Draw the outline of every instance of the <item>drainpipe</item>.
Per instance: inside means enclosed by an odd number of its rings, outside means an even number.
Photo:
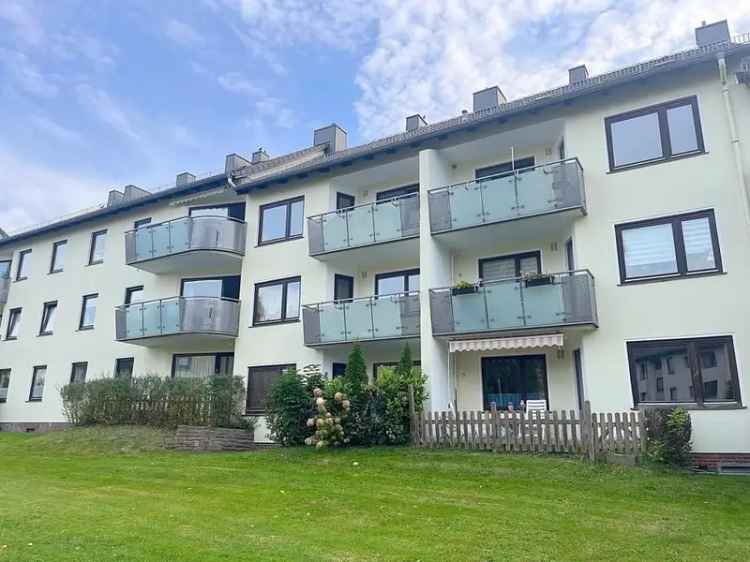
[[[739,184],[746,214],[746,220],[750,225],[750,195],[745,177],[739,136],[737,130],[736,122],[731,102],[727,74],[727,68],[726,59],[724,53],[718,54],[718,61],[719,73],[722,86],[722,94],[725,110],[730,131],[730,140],[734,155],[736,171],[738,176]]]

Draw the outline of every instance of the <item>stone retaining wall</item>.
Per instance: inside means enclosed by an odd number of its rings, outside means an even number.
[[[177,429],[173,442],[168,444],[169,447],[177,450],[190,451],[243,451],[255,449],[257,446],[254,441],[254,432],[241,429],[219,428],[180,425]]]

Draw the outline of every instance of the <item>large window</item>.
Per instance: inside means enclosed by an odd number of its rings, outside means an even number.
[[[45,366],[35,366],[33,369],[32,379],[29,397],[29,401],[41,401],[43,397],[47,367]]]
[[[254,367],[249,367],[248,372],[247,399],[246,409],[248,413],[257,414],[264,412],[267,396],[271,387],[275,382],[285,371],[296,368],[296,364],[287,364],[283,365],[278,365]]]
[[[98,297],[98,294],[93,294],[83,296],[81,313],[79,325],[79,330],[93,329],[94,327],[96,316],[96,309]]]
[[[144,286],[135,286],[133,287],[126,288],[124,305],[129,305],[135,303],[144,301]]]
[[[131,358],[120,358],[116,359],[114,377],[128,380],[132,378],[133,374],[134,366],[134,358],[130,357]]]
[[[413,270],[409,270],[377,274],[375,284],[376,295],[382,295],[399,294],[419,291],[420,281],[419,268]]]
[[[97,264],[103,262],[104,258],[107,231],[105,230],[92,233],[89,260],[89,265]]]
[[[172,373],[172,377],[209,377],[213,375],[222,376],[232,376],[234,371],[234,353],[212,353],[210,354],[176,354],[173,356]]]
[[[485,410],[489,410],[493,401],[499,409],[509,409],[522,410],[528,400],[546,400],[548,395],[547,386],[546,360],[544,355],[529,355],[521,356],[484,357],[481,361],[482,376],[483,406]]]
[[[87,362],[77,362],[72,364],[70,382],[72,384],[81,384],[86,381],[87,367]]]
[[[253,325],[257,325],[276,322],[297,321],[299,318],[301,281],[299,277],[257,284],[255,290]]]
[[[6,334],[6,339],[17,339],[19,334],[20,328],[22,309],[20,308],[14,308],[9,311],[8,321],[7,325]]]
[[[483,259],[479,259],[479,276],[483,281],[487,281],[510,278],[516,278],[526,274],[536,274],[541,272],[541,253],[538,251]]]
[[[11,260],[0,260],[0,279],[9,279],[11,270]]]
[[[398,197],[403,197],[409,195],[419,193],[419,184],[409,185],[382,191],[376,193],[376,201],[384,201]]]
[[[191,217],[209,216],[218,217],[227,217],[245,221],[245,203],[236,203],[234,204],[230,204],[210,206],[194,207],[190,208],[189,213]]]
[[[235,299],[239,299],[240,285],[240,276],[226,276],[228,277],[188,279],[183,279],[181,286],[181,296],[188,297],[221,297]]]
[[[7,401],[10,380],[11,370],[9,369],[2,369],[0,372],[0,403],[3,403]]]
[[[741,405],[736,362],[732,337],[718,337],[632,342],[627,345],[630,365],[631,381],[635,405],[655,403],[685,403],[701,407],[724,404]]]
[[[30,258],[32,251],[31,249],[27,249],[19,252],[18,257],[18,261],[16,273],[16,281],[27,279],[30,269]]]
[[[269,243],[298,238],[303,235],[304,211],[304,198],[302,197],[260,206],[259,244]]]
[[[65,258],[65,252],[67,244],[67,240],[54,242],[52,249],[52,254],[50,266],[50,273],[57,273],[63,271]]]
[[[475,178],[479,179],[496,176],[506,176],[511,174],[517,170],[521,170],[528,171],[529,168],[533,168],[535,164],[535,157],[528,157],[482,168],[475,170]]]
[[[703,152],[704,147],[697,102],[695,96],[641,109],[606,118],[605,123],[610,169],[615,170],[635,165],[669,160],[675,158]]]
[[[689,214],[650,220],[616,226],[616,232],[621,281],[625,282],[682,276],[722,271],[722,266],[714,215],[713,211],[709,210]]]
[[[44,304],[42,317],[39,335],[50,335],[53,333],[57,307],[57,301],[52,301]]]

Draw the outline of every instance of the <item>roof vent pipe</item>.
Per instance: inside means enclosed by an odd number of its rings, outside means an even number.
[[[695,33],[696,43],[698,47],[701,47],[713,44],[726,42],[730,42],[730,33],[727,20],[722,20],[707,25],[704,20],[701,26],[695,29]]]
[[[347,132],[336,124],[332,123],[331,125],[314,130],[313,146],[326,145],[328,154],[331,154],[346,149],[347,145]]]
[[[502,104],[507,102],[505,97],[500,88],[496,86],[492,86],[483,90],[473,93],[473,112],[476,112],[499,107]]]
[[[412,131],[428,125],[423,115],[416,114],[406,117],[406,132]]]
[[[569,84],[572,85],[583,81],[587,79],[589,75],[587,68],[585,64],[584,64],[569,69]]]

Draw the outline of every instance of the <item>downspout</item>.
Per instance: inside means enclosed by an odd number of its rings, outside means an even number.
[[[722,95],[727,119],[730,131],[730,140],[734,155],[736,171],[738,177],[740,190],[744,205],[746,216],[746,220],[750,225],[750,195],[745,177],[744,168],[739,137],[729,91],[727,67],[726,60],[724,53],[718,54],[718,61],[719,73],[722,86]]]

